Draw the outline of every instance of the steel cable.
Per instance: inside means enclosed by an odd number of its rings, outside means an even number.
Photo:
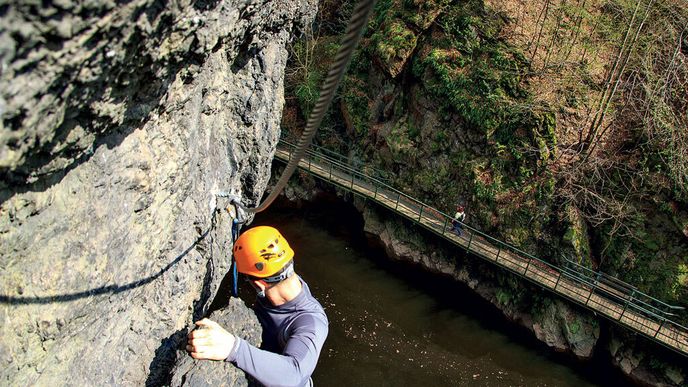
[[[343,43],[336,54],[335,59],[322,86],[319,97],[310,115],[305,129],[289,162],[275,186],[263,203],[254,208],[246,208],[240,203],[234,203],[247,213],[258,213],[268,208],[284,188],[304,155],[322,121],[325,114],[331,104],[335,93],[345,73],[353,53],[361,38],[365,27],[376,0],[360,0],[354,10],[343,39]]]

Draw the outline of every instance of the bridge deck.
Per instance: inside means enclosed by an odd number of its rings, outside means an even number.
[[[533,257],[467,226],[461,236],[456,235],[451,229],[449,217],[441,212],[397,191],[381,182],[327,156],[310,151],[299,163],[299,167],[320,178],[374,201],[387,208],[410,219],[472,253],[574,302],[590,309],[681,354],[688,356],[688,329],[659,314],[647,304],[641,305],[634,298],[634,293],[629,295],[607,284],[574,273]],[[281,141],[275,155],[277,159],[287,162],[291,155],[290,150],[291,144]]]

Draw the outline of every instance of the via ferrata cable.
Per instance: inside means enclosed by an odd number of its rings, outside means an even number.
[[[336,91],[344,76],[352,55],[362,36],[369,17],[377,0],[361,0],[355,7],[345,33],[342,44],[339,49],[325,81],[322,86],[319,97],[310,115],[305,128],[292,155],[290,160],[277,183],[263,203],[254,208],[247,208],[238,201],[233,203],[247,213],[256,213],[261,212],[268,208],[284,188],[304,155],[322,121],[324,115],[330,106]]]
[[[335,57],[334,61],[322,86],[319,97],[310,115],[305,128],[299,140],[295,151],[277,183],[263,203],[254,208],[248,208],[241,204],[241,197],[222,192],[215,195],[219,197],[228,197],[234,206],[235,214],[232,221],[232,243],[236,242],[242,224],[246,222],[246,214],[261,212],[268,208],[284,188],[304,155],[322,121],[324,115],[330,106],[336,91],[344,76],[352,55],[362,36],[369,17],[377,0],[360,0],[353,12],[345,33],[342,44]],[[238,274],[235,257],[232,253],[231,269],[232,273],[232,293],[235,298],[238,294]]]

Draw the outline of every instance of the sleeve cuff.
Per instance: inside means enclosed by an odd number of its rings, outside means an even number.
[[[225,361],[229,362],[233,362],[236,360],[236,356],[240,345],[243,340],[240,338],[235,336],[235,338],[233,346],[228,356],[225,360]]]

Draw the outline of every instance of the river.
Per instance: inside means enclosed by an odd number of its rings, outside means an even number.
[[[389,261],[380,249],[372,248],[363,234],[361,220],[355,212],[335,201],[300,210],[271,208],[268,212],[259,214],[251,226],[265,224],[277,227],[294,248],[296,269],[309,285],[314,295],[323,305],[330,321],[330,331],[313,378],[316,385],[359,386],[577,386],[616,385],[628,383],[607,362],[598,360],[583,363],[562,355],[554,354],[524,329],[506,320],[492,305],[481,299],[464,286],[446,278],[426,273],[415,266]],[[252,290],[241,287],[244,295]]]

